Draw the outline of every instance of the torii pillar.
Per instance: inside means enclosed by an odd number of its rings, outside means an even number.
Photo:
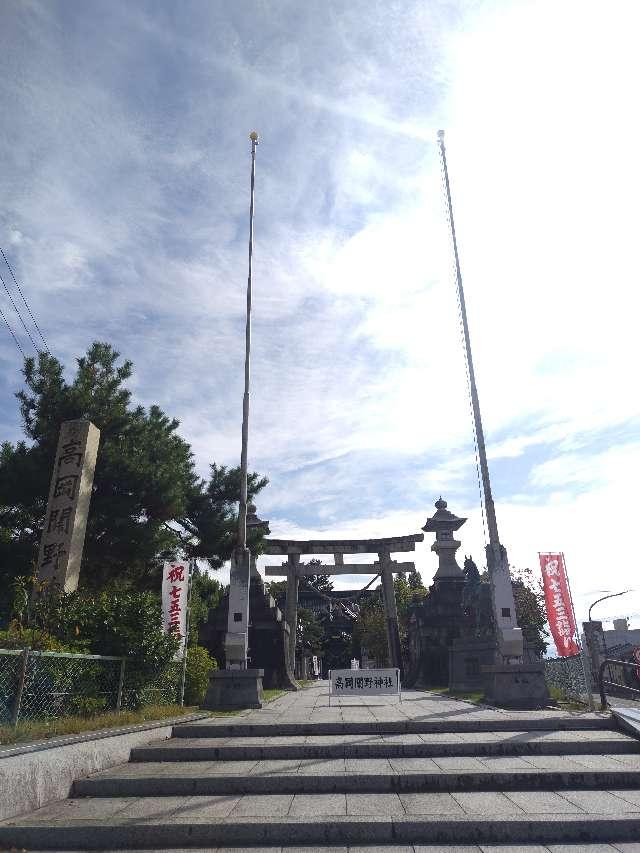
[[[402,672],[402,659],[397,607],[396,602],[393,572],[398,570],[397,564],[391,560],[389,551],[383,551],[378,553],[378,564],[380,568],[387,633],[390,666],[398,669]]]

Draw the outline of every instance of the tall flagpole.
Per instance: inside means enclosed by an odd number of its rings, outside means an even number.
[[[516,620],[514,599],[506,553],[499,540],[496,514],[492,494],[481,415],[472,354],[453,211],[444,140],[444,131],[440,130],[438,134],[438,143],[442,164],[447,206],[455,264],[457,289],[462,323],[468,370],[470,391],[483,489],[489,539],[487,550],[487,560],[493,592],[493,600],[494,618],[498,629],[501,653],[504,658],[521,658],[523,653],[522,636]]]
[[[249,137],[251,141],[251,168],[250,191],[248,271],[246,298],[245,355],[241,459],[240,472],[240,494],[238,520],[237,543],[231,558],[227,630],[225,640],[225,648],[226,668],[234,670],[248,670],[248,641],[251,558],[247,543],[248,479],[248,435],[249,413],[251,323],[253,234],[256,147],[258,143],[258,135],[254,130]]]
[[[252,277],[253,233],[256,149],[259,139],[258,132],[252,131],[249,137],[251,141],[251,164],[248,265],[248,274],[246,298],[245,357],[243,410],[241,459],[241,490],[238,521],[238,549],[246,550],[247,532],[248,471],[248,431],[249,409],[250,365],[251,333]]]

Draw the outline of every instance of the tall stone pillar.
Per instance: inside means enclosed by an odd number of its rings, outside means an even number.
[[[236,547],[231,558],[230,580],[228,602],[227,629],[224,642],[226,670],[210,670],[209,683],[202,707],[213,710],[225,710],[262,707],[262,680],[265,670],[250,667],[248,654],[250,591],[250,583],[252,575],[260,579],[254,557],[248,548]],[[255,505],[247,504],[246,529],[269,534],[268,522],[258,518]]]
[[[252,573],[258,576],[255,559],[248,548],[236,548],[231,557],[230,580],[228,607],[228,626],[224,644],[227,670],[247,670],[250,590],[250,580]],[[266,535],[269,531],[268,521],[261,520],[257,515],[255,504],[247,505],[247,516],[246,523],[248,531],[259,531]]]
[[[287,586],[285,612],[285,618],[289,628],[288,647],[288,656],[290,669],[295,678],[295,659],[297,632],[298,586],[299,586],[299,579],[297,573],[301,554],[291,553],[288,556],[287,579]]]
[[[242,549],[235,548],[231,558],[229,595],[228,604],[228,623],[224,646],[225,647],[226,669],[231,670],[237,670],[246,669],[248,646],[249,598],[250,563],[250,552],[248,548]]]
[[[64,421],[61,426],[51,482],[37,565],[37,575],[40,581],[46,581],[66,592],[77,590],[96,461],[100,432],[89,420]]]
[[[400,669],[402,676],[402,659],[401,648],[393,574],[395,562],[391,560],[389,552],[379,552],[378,556],[381,575],[384,603],[390,666]]]

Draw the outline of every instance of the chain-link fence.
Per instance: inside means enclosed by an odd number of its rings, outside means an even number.
[[[122,708],[132,709],[143,706],[181,703],[182,693],[183,665],[182,661],[175,661],[170,664],[165,671],[151,678],[143,678],[138,674],[131,672],[125,677],[125,681],[122,699]]]
[[[574,656],[544,659],[546,685],[560,689],[566,697],[588,702],[590,691],[586,681],[584,663],[582,653]]]
[[[173,662],[160,674],[139,672],[132,666],[127,667],[125,658],[120,657],[50,652],[35,652],[30,649],[14,650],[0,649],[0,724],[13,723],[24,720],[53,718],[72,715],[90,716],[100,713],[157,704],[172,704],[181,702],[183,686],[183,662]]]
[[[29,649],[17,650],[0,650],[0,684],[2,688],[2,698],[0,702],[0,721],[16,723],[20,720],[50,718],[77,714],[88,715],[120,708],[125,667],[123,658],[119,657],[49,652],[37,652]]]

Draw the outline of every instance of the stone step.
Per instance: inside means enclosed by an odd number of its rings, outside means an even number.
[[[224,846],[213,848],[186,847],[180,848],[163,848],[163,853],[638,853],[638,844],[622,842],[615,843],[585,844],[566,844],[545,846],[538,844],[518,844],[515,850],[513,846],[501,844],[465,845],[398,844],[356,845],[273,846],[269,845],[253,846]],[[151,848],[137,848],[136,853],[157,853]],[[109,851],[109,853],[131,853],[123,848]],[[55,850],[48,853],[70,853],[66,850]],[[43,853],[38,850],[33,850],[29,853]]]
[[[570,763],[549,768],[530,766],[487,766],[473,760],[443,767],[428,761],[399,759],[394,766],[383,769],[365,761],[361,769],[353,765],[347,771],[331,768],[326,762],[299,768],[278,767],[279,762],[264,768],[243,766],[226,770],[226,762],[208,769],[206,765],[180,765],[177,773],[173,765],[161,764],[136,765],[142,772],[132,772],[133,765],[126,765],[119,770],[105,771],[74,783],[73,792],[76,797],[142,797],[238,794],[295,794],[436,792],[467,791],[555,790],[578,788],[586,790],[611,789],[640,789],[640,765],[634,769],[619,765],[605,769],[591,769]]]
[[[410,734],[507,731],[572,731],[595,730],[607,731],[616,729],[616,723],[609,714],[579,714],[567,716],[548,716],[541,712],[537,715],[518,715],[511,713],[500,718],[495,711],[485,712],[473,710],[469,713],[475,715],[464,719],[452,719],[418,720],[414,719],[366,721],[282,722],[249,723],[220,721],[176,725],[173,729],[173,737],[190,738],[206,737],[211,738],[270,736],[299,736],[353,734]]]
[[[556,844],[586,841],[621,842],[640,838],[640,806],[608,792],[575,791],[557,795],[547,792],[536,800],[530,791],[518,799],[514,794],[394,795],[334,795],[327,796],[215,797],[69,800],[49,806],[23,818],[15,818],[0,825],[0,846],[34,850],[121,849],[142,848],[167,850],[171,848],[255,845],[287,845],[442,844],[517,844],[521,843]],[[600,802],[600,809],[588,808],[590,802]]]
[[[268,760],[327,758],[364,758],[499,756],[593,754],[640,754],[640,741],[621,733],[586,730],[582,732],[513,732],[458,734],[447,733],[435,734],[370,735],[249,738],[177,738],[147,746],[133,748],[131,761]]]

